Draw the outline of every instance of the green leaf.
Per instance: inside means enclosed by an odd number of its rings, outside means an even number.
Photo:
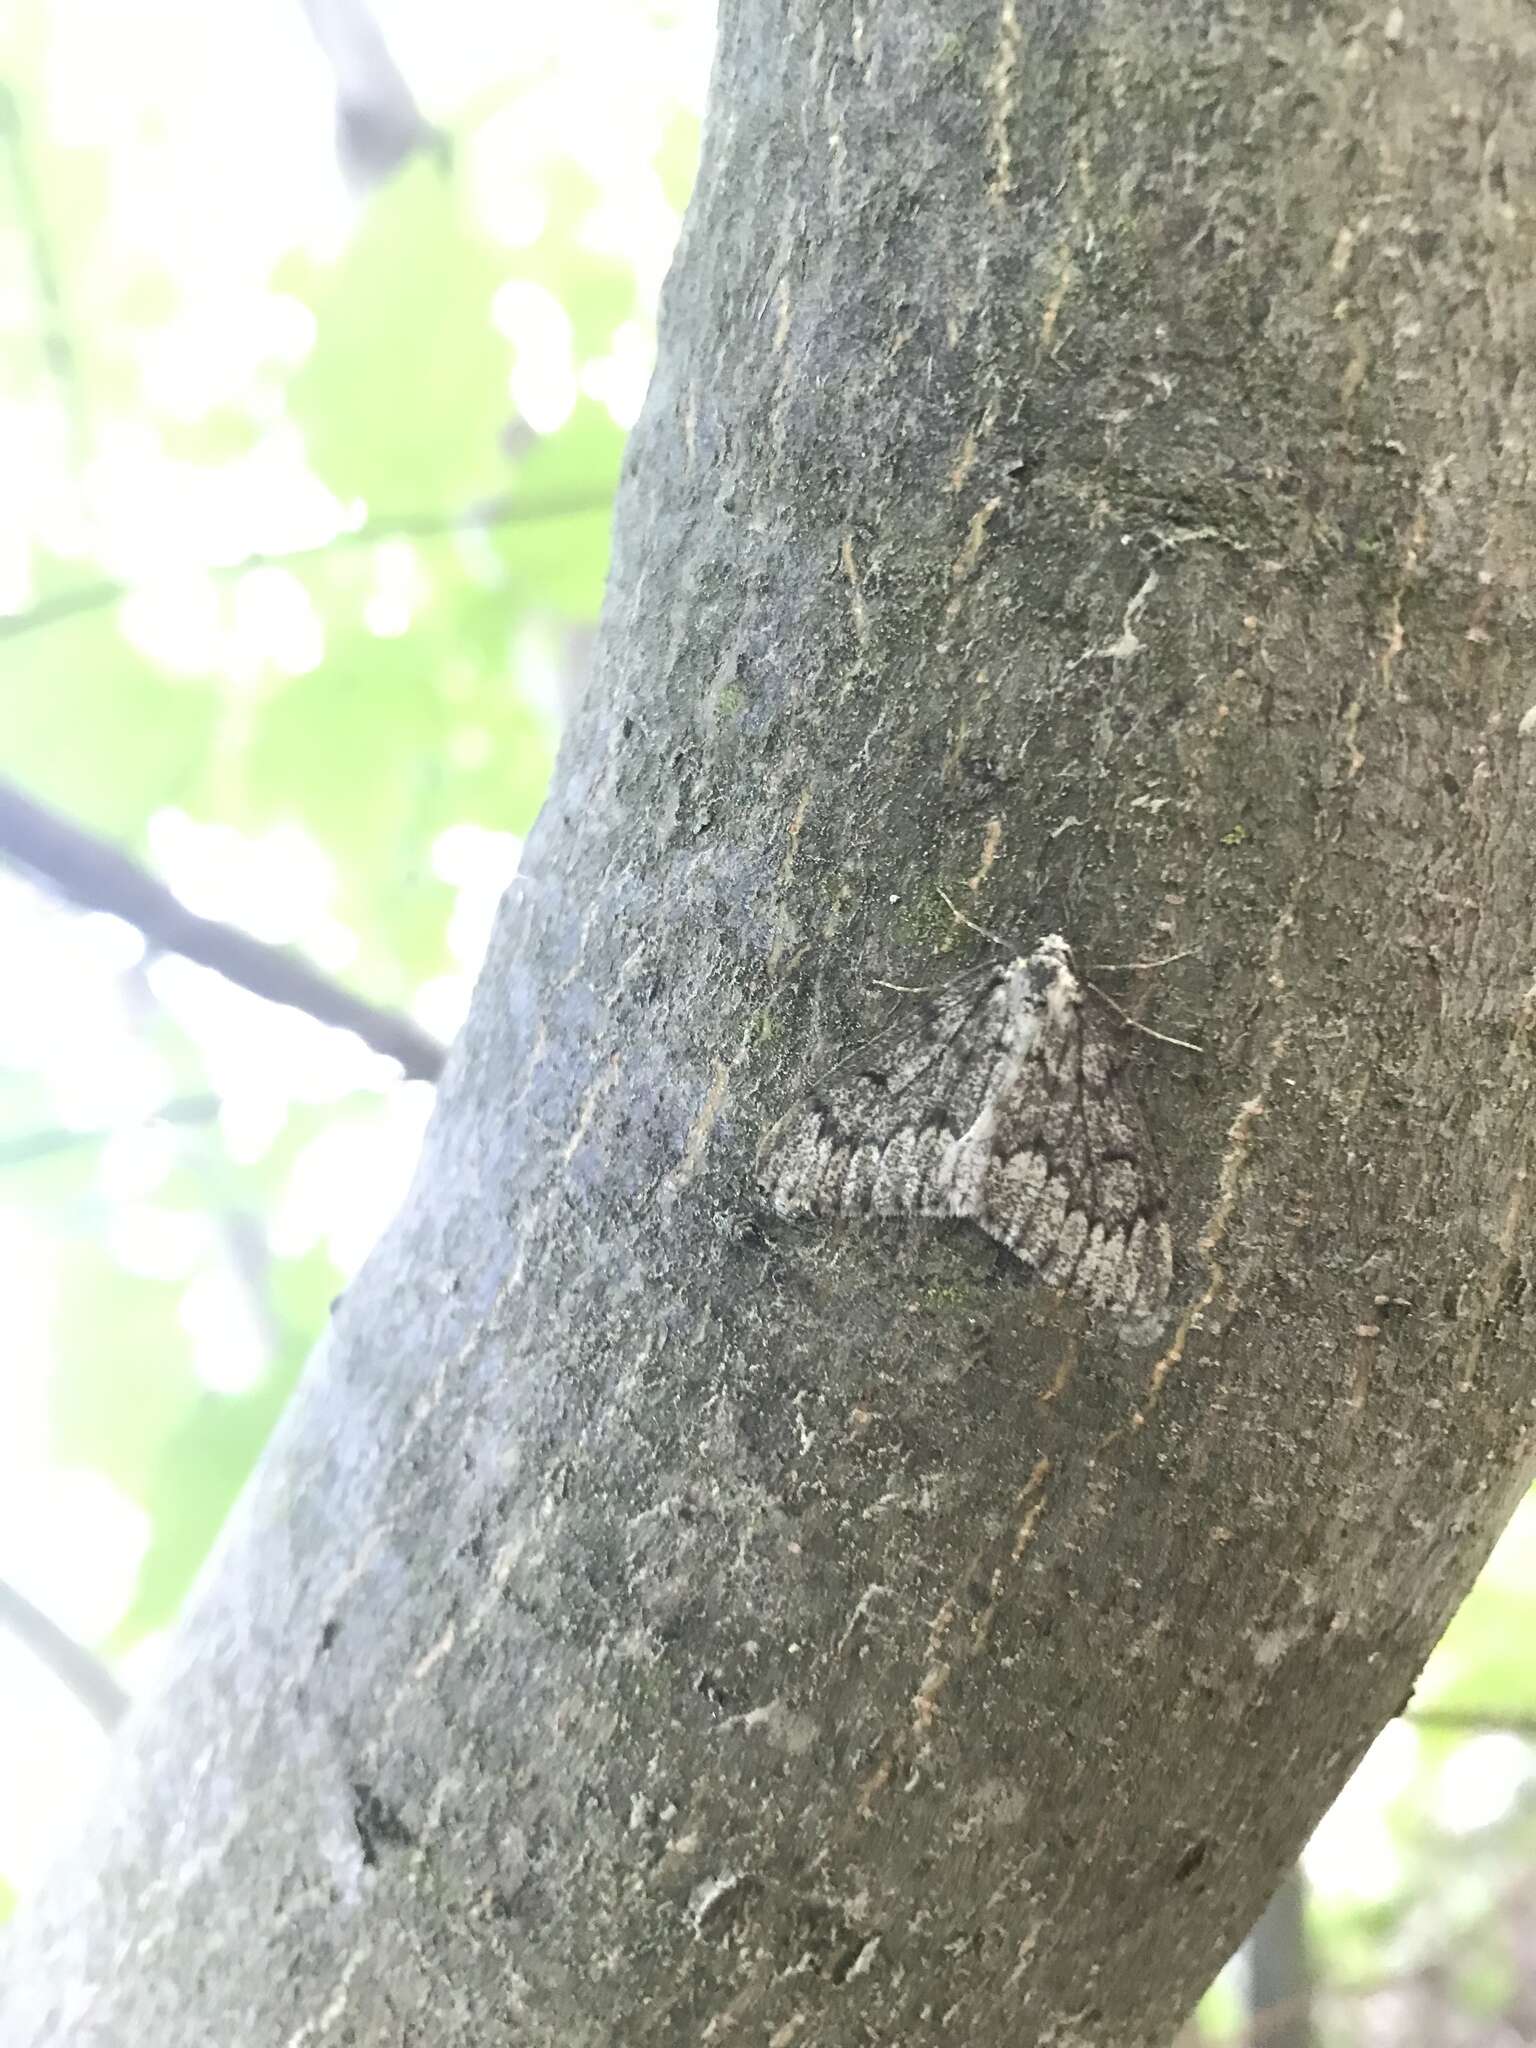
[[[378,511],[465,504],[493,488],[504,475],[497,444],[511,413],[506,386],[510,352],[491,322],[491,298],[508,270],[505,255],[471,227],[456,187],[433,162],[419,159],[373,198],[350,245],[334,269],[319,272],[295,259],[281,266],[273,284],[308,301],[317,319],[316,345],[290,385],[290,409],[303,428],[313,467],[343,500],[359,496]]]
[[[608,520],[608,504],[617,488],[626,437],[606,409],[590,398],[579,398],[566,422],[554,433],[540,437],[522,458],[518,472],[518,491],[533,503],[548,499],[592,499],[594,514]],[[511,521],[498,529],[507,552],[512,553],[527,539],[563,539],[569,516],[540,521]]]
[[[128,1274],[110,1260],[100,1242],[85,1240],[69,1244],[62,1252],[53,1329],[56,1362],[48,1386],[51,1449],[59,1463],[88,1465],[103,1473],[128,1496],[151,1510],[154,1479],[166,1445],[203,1393],[189,1362],[186,1336],[178,1321],[180,1286]]]
[[[1424,1670],[1414,1695],[1414,1707],[1509,1718],[1536,1718],[1536,1675],[1529,1649],[1536,1640],[1536,1495],[1531,1495],[1513,1517],[1489,1563],[1458,1610]],[[1427,1728],[1420,1732],[1427,1739],[1435,1732]]]
[[[162,804],[187,801],[200,785],[224,712],[211,680],[181,681],[166,675],[122,638],[112,609],[56,622],[8,641],[0,637],[0,772],[93,831],[130,843],[138,841],[147,817]]]
[[[508,579],[517,598],[531,612],[554,612],[574,620],[594,619],[600,609],[611,547],[611,510],[604,510],[511,530],[504,545],[503,559]]]
[[[543,286],[559,301],[570,324],[572,354],[578,364],[606,350],[617,324],[635,315],[637,305],[634,272],[629,263],[587,245],[584,232],[588,218],[603,195],[585,171],[569,159],[557,158],[546,166],[542,182],[547,211],[542,234],[521,256],[516,273]]]
[[[547,785],[554,740],[543,719],[523,701],[508,664],[508,621],[516,614],[508,592],[454,580],[450,578],[402,638],[378,638],[363,625],[356,595],[336,603],[325,661],[272,694],[251,714],[246,745],[225,792],[224,815],[250,831],[289,817],[301,823],[333,858],[342,880],[337,912],[363,938],[364,952],[348,980],[378,1001],[400,1002],[419,981],[448,969],[444,932],[454,895],[430,867],[433,841],[446,826],[467,820],[518,833],[526,830]]]
[[[38,1208],[45,1204],[79,1203],[89,1198],[94,1187],[101,1149],[101,1134],[59,1124],[53,1092],[40,1075],[15,1069],[0,1069],[0,1193],[6,1201]]]
[[[668,200],[680,213],[686,205],[694,185],[698,163],[700,139],[699,117],[690,110],[678,109],[670,115],[653,161]]]
[[[302,1257],[274,1260],[269,1273],[270,1304],[283,1329],[293,1333],[293,1340],[302,1355],[324,1330],[343,1283],[339,1271],[322,1249],[316,1247]]]
[[[145,1635],[171,1624],[235,1499],[256,1464],[298,1376],[300,1359],[296,1353],[249,1395],[236,1398],[204,1393],[166,1440],[155,1469],[149,1502],[154,1528],[132,1605],[104,1647],[117,1656]]]
[[[222,404],[190,421],[162,417],[159,424],[160,439],[167,455],[173,459],[211,468],[246,457],[260,442],[266,429],[251,413],[236,405]]]

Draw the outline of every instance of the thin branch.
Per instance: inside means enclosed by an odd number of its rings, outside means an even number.
[[[1312,2012],[1314,1980],[1306,1926],[1306,1883],[1299,1865],[1292,1865],[1244,1944],[1250,2038],[1264,2038],[1275,2048],[1313,2048],[1316,2036]]]
[[[110,913],[135,926],[154,950],[175,952],[211,969],[259,996],[306,1013],[321,1022],[352,1031],[372,1049],[397,1060],[410,1078],[437,1079],[445,1050],[408,1017],[377,1008],[337,985],[306,962],[229,924],[192,914],[158,879],[114,847],[0,779],[0,860],[7,861],[54,893],[82,907]]]
[[[1494,1711],[1427,1707],[1415,1709],[1399,1717],[1409,1726],[1444,1731],[1474,1733],[1511,1733],[1536,1741],[1536,1712],[1521,1714],[1502,1714]]]
[[[333,74],[336,103],[336,142],[338,158],[350,189],[361,195],[385,183],[413,153],[429,150],[448,162],[448,139],[425,120],[370,8],[359,0],[303,0],[316,41]]]
[[[1436,1944],[1423,1958],[1402,1970],[1336,1983],[1320,1983],[1307,1995],[1326,2008],[1362,2004],[1384,1993],[1415,1988],[1434,1990],[1441,1972],[1465,1949],[1469,1937],[1495,1922],[1500,1914],[1529,1888],[1530,1870],[1522,1865],[1507,1883],[1496,1886],[1493,1893],[1450,1938]],[[1274,2030],[1293,2016],[1294,2000],[1273,2008],[1235,2037],[1235,2048],[1272,2048]]]
[[[103,1145],[126,1130],[145,1130],[159,1123],[190,1124],[211,1122],[221,1110],[220,1098],[209,1093],[172,1099],[141,1121],[112,1128],[72,1129],[61,1126],[39,1128],[0,1140],[0,1169],[28,1165],[59,1154]]]
[[[242,1208],[218,1206],[210,1187],[210,1207],[217,1217],[229,1270],[243,1292],[266,1351],[265,1368],[270,1368],[278,1359],[284,1340],[283,1326],[274,1301],[271,1280],[272,1253],[260,1219]]]
[[[120,1723],[130,1704],[129,1697],[104,1664],[32,1604],[8,1582],[0,1578],[0,1625],[4,1625],[94,1717],[103,1730],[111,1732]]]
[[[77,466],[83,460],[89,436],[89,424],[78,352],[69,328],[65,299],[41,201],[34,182],[28,158],[21,109],[14,92],[0,84],[0,135],[9,157],[15,210],[30,260],[35,295],[43,323],[42,352],[46,368],[56,382],[71,420]]]
[[[605,510],[611,503],[610,495],[581,494],[533,500],[508,492],[456,511],[381,515],[323,541],[290,550],[258,551],[232,562],[185,564],[181,572],[223,580],[265,567],[290,566],[396,538],[432,539],[510,525],[539,523]],[[63,590],[20,612],[0,616],[0,640],[17,637],[41,628],[112,606],[144,586],[144,582],[104,579]]]

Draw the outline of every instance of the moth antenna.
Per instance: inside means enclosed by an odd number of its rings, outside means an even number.
[[[1091,963],[1092,971],[1105,972],[1140,972],[1161,970],[1186,958],[1194,957],[1193,949],[1186,949],[1160,959],[1119,963]]]
[[[1132,1017],[1111,997],[1097,985],[1090,981],[1085,984],[1118,1015],[1128,1027],[1161,1043],[1189,1051],[1203,1056],[1203,1047],[1193,1042],[1162,1033]]]
[[[999,935],[978,923],[960,910],[942,886],[935,885],[937,893],[958,922],[997,945],[1009,950],[1010,942]]]

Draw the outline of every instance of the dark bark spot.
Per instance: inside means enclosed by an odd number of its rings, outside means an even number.
[[[837,1984],[844,1983],[869,1937],[853,1929],[836,1910],[818,1901],[803,1901],[795,1914],[795,1946],[799,1948],[804,1961],[817,1975]]]
[[[1203,1840],[1194,1844],[1184,1852],[1175,1868],[1173,1880],[1177,1883],[1185,1882],[1199,1869],[1205,1860],[1209,1849],[1209,1843]]]
[[[369,1867],[377,1866],[380,1849],[398,1849],[412,1846],[414,1837],[397,1812],[385,1803],[372,1787],[355,1780],[351,1787],[353,1802],[353,1820],[359,1838],[364,1864]]]
[[[735,1710],[734,1697],[713,1672],[701,1671],[695,1676],[694,1689],[703,1698],[719,1713],[727,1714]]]

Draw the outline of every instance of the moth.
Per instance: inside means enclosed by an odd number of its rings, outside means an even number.
[[[1162,1179],[1139,1105],[1128,1086],[1117,1025],[1077,976],[1071,946],[1055,934],[1041,938],[1034,950],[940,993],[860,1056],[860,1064],[796,1104],[766,1136],[759,1161],[759,1181],[779,1216],[953,1217],[972,1220],[1026,1263],[1039,1280],[1127,1321],[1152,1316],[1164,1306],[1171,1285],[1172,1251]]]

